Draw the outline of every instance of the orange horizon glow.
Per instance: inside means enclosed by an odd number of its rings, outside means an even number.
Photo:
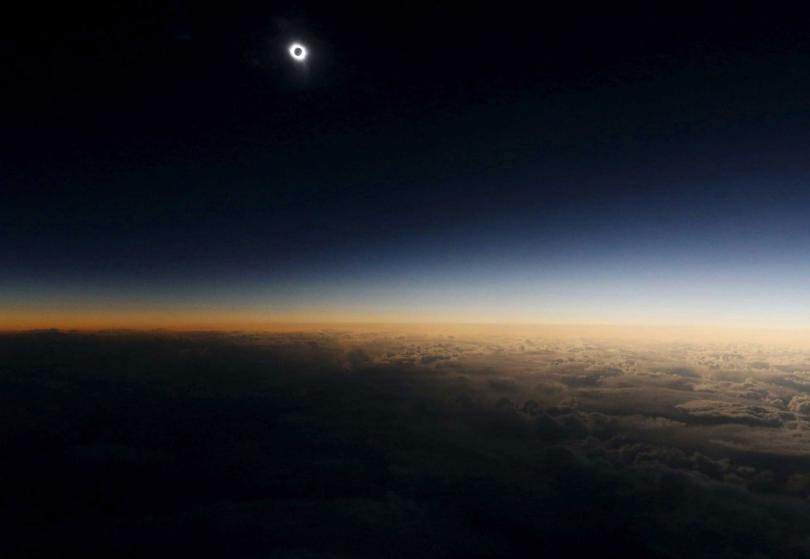
[[[54,329],[66,331],[93,332],[112,330],[186,332],[196,331],[227,332],[241,331],[270,333],[327,331],[336,329],[367,332],[410,332],[428,334],[482,334],[541,336],[565,338],[580,337],[674,341],[748,342],[774,344],[785,344],[810,347],[810,329],[740,325],[669,324],[657,323],[614,323],[598,321],[587,322],[504,320],[459,320],[400,315],[389,316],[335,313],[298,313],[270,314],[266,313],[185,311],[181,312],[137,311],[125,312],[108,310],[88,312],[65,311],[4,313],[0,318],[0,332],[13,332]]]

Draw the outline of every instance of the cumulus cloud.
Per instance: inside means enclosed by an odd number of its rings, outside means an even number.
[[[810,396],[802,394],[793,397],[790,401],[787,406],[789,410],[797,413],[806,414],[810,414]]]
[[[717,422],[740,423],[775,427],[781,425],[784,418],[783,413],[776,409],[743,403],[712,400],[691,400],[676,407],[686,412],[689,416]]]

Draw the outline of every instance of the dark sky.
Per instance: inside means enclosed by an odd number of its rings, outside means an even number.
[[[806,154],[810,121],[810,32],[801,17],[764,5],[758,9],[630,9],[492,2],[459,6],[406,3],[174,2],[37,5],[4,18],[1,45],[3,91],[0,230],[0,307],[25,313],[50,304],[77,311],[96,305],[261,309],[269,313],[310,312],[507,317],[542,320],[651,318],[790,322],[810,304],[800,278],[808,268],[810,177]],[[312,54],[305,65],[296,64],[285,51],[294,39],[306,44]]]

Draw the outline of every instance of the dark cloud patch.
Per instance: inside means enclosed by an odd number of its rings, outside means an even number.
[[[667,374],[679,377],[690,379],[695,379],[700,378],[700,374],[697,373],[693,368],[685,367],[674,367],[672,368],[659,370],[658,372],[663,372]]]
[[[420,358],[420,362],[422,365],[426,365],[440,361],[450,359],[450,356],[446,355],[442,355],[424,355]]]
[[[371,364],[371,357],[363,349],[355,348],[347,352],[346,357],[347,364],[352,367],[362,367]]]
[[[570,367],[564,374],[558,373],[560,382],[570,387],[593,387],[598,386],[602,383],[604,379],[617,376],[622,374],[621,370],[617,368],[607,367],[603,368],[599,367],[589,367],[578,371]]]

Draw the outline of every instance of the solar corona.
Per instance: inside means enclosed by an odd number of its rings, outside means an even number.
[[[304,62],[307,58],[308,52],[305,46],[297,42],[290,45],[288,49],[289,54],[295,61],[300,62]]]

